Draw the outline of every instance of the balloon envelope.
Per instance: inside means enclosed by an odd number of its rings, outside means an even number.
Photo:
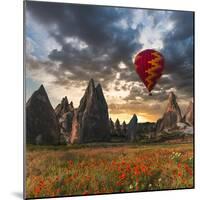
[[[158,80],[161,76],[164,68],[164,58],[160,52],[156,51],[153,49],[147,49],[143,51],[142,51],[136,55],[135,60],[135,69],[140,78],[143,82],[144,84],[147,88],[150,93],[156,84]]]

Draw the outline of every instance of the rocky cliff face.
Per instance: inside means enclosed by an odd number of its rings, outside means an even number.
[[[108,109],[106,101],[104,97],[102,89],[100,84],[99,84],[95,87],[94,81],[95,80],[91,79],[86,90],[84,95],[81,100],[77,112],[77,120],[79,124],[79,143],[90,142],[105,141],[109,141],[110,137],[110,130],[108,113]]]
[[[182,119],[181,111],[179,106],[176,100],[176,97],[174,93],[172,92],[169,93],[168,102],[165,113],[173,112],[175,113],[177,117],[177,121],[180,122]]]
[[[193,116],[193,112],[194,108],[193,110],[194,105],[192,101],[190,102],[189,103],[189,104],[186,110],[186,112],[183,118],[183,121],[191,126],[195,125],[194,124]]]
[[[137,121],[137,116],[134,114],[128,125],[127,134],[128,141],[132,142],[136,140],[137,136],[137,123],[138,119]]]
[[[177,123],[183,120],[182,119],[181,111],[176,100],[176,97],[174,93],[172,92],[170,92],[168,100],[168,102],[165,113],[164,113],[162,118],[157,121],[156,126],[156,131],[157,133],[160,132],[165,129],[169,130],[171,129],[175,129],[177,127]]]
[[[42,144],[46,145],[53,144],[58,144],[59,142],[59,127],[57,118],[53,108],[50,102],[46,92],[42,84],[39,89],[35,91],[26,104],[26,139],[28,144]]]
[[[62,99],[61,103],[56,106],[55,111],[56,114],[58,118],[60,117],[65,113],[69,111],[68,106],[69,105],[67,97],[66,96]]]
[[[72,130],[72,124],[74,113],[73,103],[71,101],[70,105],[66,96],[61,100],[61,103],[56,106],[55,111],[57,118],[59,122],[60,134],[60,144],[64,144],[68,143],[69,138]]]

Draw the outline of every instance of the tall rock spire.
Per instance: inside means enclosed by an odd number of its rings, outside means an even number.
[[[58,121],[55,114],[54,110],[50,102],[47,94],[45,90],[43,85],[41,85],[39,89],[34,92],[26,104],[26,139],[28,144],[46,144],[44,145],[53,144],[58,144],[59,142],[59,130]]]
[[[68,98],[65,96],[66,97],[62,98],[61,103],[58,104],[55,109],[55,112],[58,117],[60,117],[65,113],[69,111],[69,105]]]
[[[190,101],[185,113],[184,118],[183,116],[183,121],[187,123],[191,126],[193,126],[194,122],[193,115],[194,105],[192,101]]]
[[[181,111],[176,100],[176,97],[174,93],[172,92],[169,93],[167,108],[166,106],[166,113],[169,112],[175,112],[177,116],[177,120],[179,123],[182,119]]]
[[[182,120],[181,110],[180,109],[178,103],[177,103],[175,94],[172,92],[169,93],[169,94],[167,106],[162,118],[157,121],[156,126],[156,132],[160,132],[165,129],[172,129],[177,127],[177,122],[181,122]]]
[[[59,122],[60,132],[60,144],[65,144],[69,142],[69,137],[72,130],[72,123],[74,115],[73,101],[72,103],[71,101],[69,105],[68,97],[67,99],[66,95],[63,99],[62,97],[61,103],[60,103],[56,106],[55,111],[57,118]]]
[[[137,131],[137,124],[138,120],[136,115],[134,114],[130,121],[128,125],[127,133],[128,141],[132,142],[135,141],[137,136],[136,137]]]
[[[93,79],[91,79],[88,85],[84,95],[81,100],[80,103],[77,113],[78,120],[79,126],[79,142],[82,143],[86,142],[103,141],[108,141],[110,138],[109,118],[108,113],[108,109],[106,101],[100,84],[98,84],[95,88],[95,84]]]
[[[121,134],[121,127],[119,119],[117,118],[115,122],[115,129],[116,135],[120,136]]]

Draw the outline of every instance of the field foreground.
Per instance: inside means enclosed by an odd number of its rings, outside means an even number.
[[[152,145],[134,145],[128,144],[124,145],[120,144],[110,145],[105,143],[102,148],[100,145],[70,146],[49,147],[39,146],[28,146],[26,156],[27,160],[26,175],[26,198],[42,197],[63,196],[81,195],[138,191],[159,190],[166,189],[193,188],[193,143],[186,144],[174,144]]]

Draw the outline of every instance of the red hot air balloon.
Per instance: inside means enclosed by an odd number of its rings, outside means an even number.
[[[151,95],[151,91],[154,87],[158,80],[161,76],[164,68],[164,58],[161,53],[152,49],[146,49],[137,54],[135,58],[135,69],[141,79],[148,90],[150,95]]]

